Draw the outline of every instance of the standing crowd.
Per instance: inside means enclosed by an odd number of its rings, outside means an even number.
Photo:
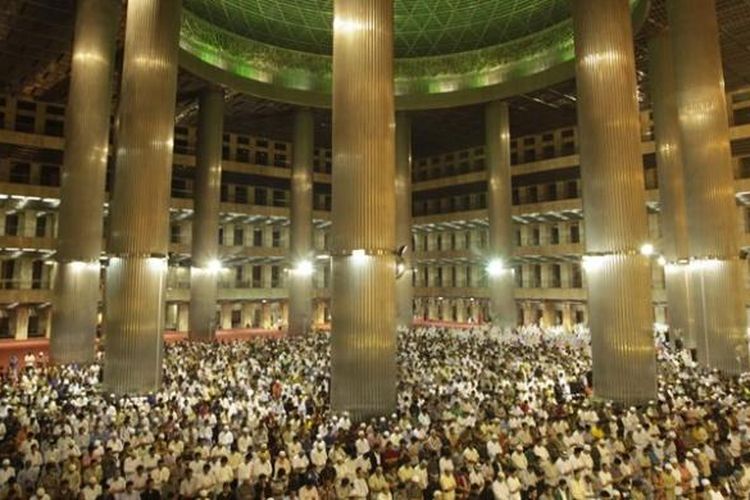
[[[162,389],[151,397],[123,398],[100,392],[100,366],[50,366],[37,358],[6,371],[0,395],[0,499],[52,500],[251,499],[485,499],[489,500],[629,498],[638,499],[750,499],[750,385],[745,378],[730,378],[694,365],[689,354],[657,338],[659,362],[658,399],[641,408],[623,407],[591,398],[590,347],[585,335],[527,328],[510,336],[479,328],[467,330],[425,328],[399,333],[399,397],[394,414],[362,423],[329,411],[329,337],[326,333],[307,337],[210,344],[182,342],[166,346]]]

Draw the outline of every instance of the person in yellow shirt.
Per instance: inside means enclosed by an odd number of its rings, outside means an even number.
[[[455,492],[457,484],[452,472],[447,470],[441,473],[439,481],[440,486],[442,494],[441,498],[448,500],[454,500],[456,496]]]
[[[599,441],[597,440],[603,439],[605,435],[603,429],[597,424],[593,424],[591,427],[591,434],[594,440]]]

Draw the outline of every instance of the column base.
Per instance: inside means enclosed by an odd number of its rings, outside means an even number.
[[[159,389],[162,375],[164,311],[167,264],[166,258],[136,257],[111,257],[107,275],[107,290],[105,348],[105,359],[103,373],[103,392],[121,395],[153,393]]]
[[[216,321],[217,287],[217,276],[215,271],[192,267],[191,272],[190,297],[190,307],[188,316],[189,326],[189,339],[193,341],[211,341],[215,339]]]
[[[641,404],[656,398],[656,360],[655,343],[652,328],[652,311],[650,301],[650,263],[648,258],[641,255],[612,254],[585,258],[584,265],[588,286],[589,308],[589,323],[592,339],[593,377],[594,394],[598,397],[627,404]]]
[[[684,347],[691,349],[696,348],[694,307],[693,309],[690,296],[691,284],[690,269],[688,265],[668,263],[665,267],[665,279],[668,313],[668,320],[671,338],[681,340]]]
[[[288,334],[291,336],[300,336],[310,334],[313,314],[313,304],[312,300],[313,292],[312,276],[296,276],[291,272],[288,279],[289,289],[289,309]]]
[[[333,258],[331,380],[331,407],[334,412],[347,411],[358,422],[374,417],[390,414],[396,408],[396,369],[395,276],[395,257],[387,255],[375,256],[338,256]]]
[[[695,327],[695,338],[698,363],[717,369],[729,374],[738,374],[747,371],[750,366],[748,359],[748,342],[746,328],[746,315],[743,297],[744,284],[743,280],[744,272],[742,263],[739,259],[723,260],[709,259],[705,260],[695,260],[690,263],[691,285],[691,305],[696,318]]]
[[[490,298],[490,312],[493,326],[503,329],[504,330],[517,328],[517,310],[514,297],[515,279],[511,269],[504,269],[499,276],[490,276],[488,279]]]
[[[100,277],[100,262],[62,262],[58,264],[54,291],[52,321],[52,329],[50,341],[50,356],[53,363],[60,364],[89,364],[94,362],[96,354],[95,349]]]

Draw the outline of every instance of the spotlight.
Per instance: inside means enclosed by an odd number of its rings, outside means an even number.
[[[667,261],[665,257],[663,256],[659,256],[657,260],[657,262],[660,266],[664,267],[667,263]]]
[[[215,273],[219,273],[222,269],[222,264],[220,260],[216,259],[213,259],[208,262],[206,269],[210,272]]]
[[[298,262],[294,270],[294,272],[300,276],[311,276],[314,272],[314,267],[312,263],[308,260],[303,260]]]
[[[364,249],[356,249],[352,251],[351,256],[354,262],[358,264],[363,264],[366,259],[366,253]]]
[[[641,246],[640,250],[641,254],[645,256],[650,256],[654,254],[655,249],[653,244],[649,243],[645,243]]]
[[[503,260],[499,258],[495,258],[490,261],[486,266],[486,270],[489,275],[495,277],[500,276],[506,269]]]

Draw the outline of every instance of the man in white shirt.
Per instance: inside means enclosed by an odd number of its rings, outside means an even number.
[[[81,489],[81,495],[83,496],[83,500],[96,500],[102,493],[102,488],[97,482],[96,478],[92,476],[89,480],[87,484]]]
[[[8,482],[11,477],[16,478],[16,470],[12,467],[9,459],[3,459],[2,464],[0,468],[0,487],[4,487]]]
[[[506,482],[505,477],[502,473],[498,473],[498,474],[492,484],[492,490],[495,500],[510,500],[510,491]]]

